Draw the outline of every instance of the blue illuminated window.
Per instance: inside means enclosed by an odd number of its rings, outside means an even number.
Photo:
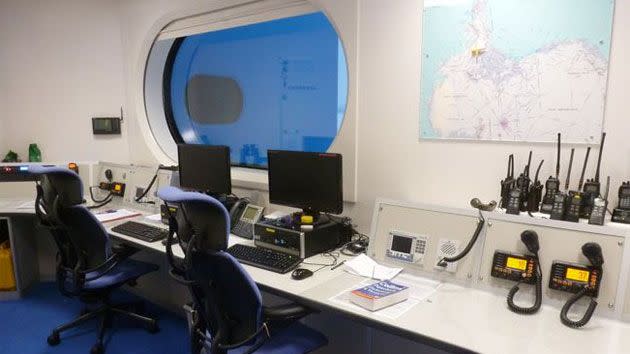
[[[320,12],[189,36],[177,40],[169,53],[164,79],[166,118],[175,141],[193,144],[226,145],[230,147],[232,164],[265,169],[267,149],[276,149],[321,152],[327,151],[340,129],[346,108],[348,81],[345,55],[338,35],[324,14]]]

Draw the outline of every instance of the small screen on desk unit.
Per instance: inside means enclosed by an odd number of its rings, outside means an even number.
[[[590,272],[586,270],[573,268],[567,268],[566,275],[566,279],[587,283],[589,280]]]
[[[524,271],[527,267],[527,261],[528,260],[519,258],[511,257],[507,257],[506,266],[508,268]]]
[[[244,212],[243,211],[242,219],[243,219],[250,222],[254,222],[254,218],[256,215],[258,210],[257,209],[253,207],[247,206]]]
[[[411,253],[411,250],[413,239],[409,237],[394,235],[392,236],[392,241],[391,250],[394,251],[409,254]]]

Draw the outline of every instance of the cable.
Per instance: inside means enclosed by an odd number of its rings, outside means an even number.
[[[538,253],[535,254],[537,267],[535,290],[535,300],[534,304],[530,307],[523,307],[516,305],[513,301],[514,297],[519,290],[520,281],[509,291],[507,298],[507,303],[510,310],[516,313],[523,314],[533,314],[537,312],[540,308],[542,303],[542,271],[538,257]]]
[[[110,203],[110,202],[114,199],[110,197],[109,199],[103,201],[98,204],[93,205],[89,206],[87,206],[87,209],[97,209],[102,207]]]
[[[578,328],[582,327],[588,323],[592,316],[598,304],[596,300],[592,298],[586,311],[582,318],[576,321],[569,319],[567,315],[572,305],[573,305],[580,299],[585,296],[589,289],[585,286],[577,293],[572,296],[565,304],[562,308],[560,315],[561,322],[565,325],[572,328]]]
[[[142,194],[134,199],[135,201],[136,202],[141,203],[142,198],[144,198],[148,193],[151,189],[156,181],[158,176],[158,172],[157,170],[155,174],[152,178],[148,185],[144,190]],[[156,202],[143,202],[146,203],[152,203],[154,204]]]
[[[438,261],[437,265],[441,267],[446,267],[448,262],[449,263],[458,261],[463,258],[469,253],[476,242],[478,238],[485,223],[485,219],[482,213],[479,209],[479,217],[478,221],[477,226],[472,237],[467,245],[464,250],[457,255],[452,257],[444,257]]]
[[[95,203],[101,203],[105,202],[113,196],[113,194],[110,190],[107,196],[104,199],[100,200],[96,200],[93,193],[93,188],[96,188],[96,186],[90,186],[89,189],[90,196],[92,201]]]

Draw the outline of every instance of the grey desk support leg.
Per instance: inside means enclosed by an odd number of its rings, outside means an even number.
[[[0,223],[7,223],[13,261],[14,272],[16,280],[16,291],[0,291],[0,301],[20,298],[39,278],[39,268],[36,241],[35,219],[33,215],[10,215],[6,216],[0,216]]]

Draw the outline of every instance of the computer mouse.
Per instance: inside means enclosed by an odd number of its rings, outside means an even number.
[[[295,280],[302,280],[307,278],[313,275],[313,273],[311,270],[303,268],[298,268],[293,271],[291,277]]]

